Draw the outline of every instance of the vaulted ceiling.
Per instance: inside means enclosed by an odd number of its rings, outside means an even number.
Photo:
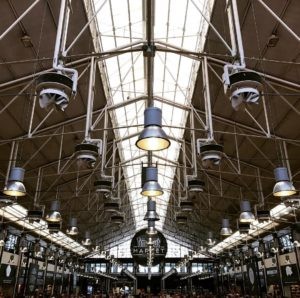
[[[300,141],[299,131],[300,97],[300,57],[299,26],[300,4],[297,0],[275,1],[267,0],[263,1],[289,28],[284,27],[258,0],[238,0],[238,8],[247,69],[257,71],[263,79],[263,95],[259,103],[235,111],[224,91],[222,77],[224,65],[235,60],[221,39],[230,44],[229,26],[226,11],[226,1],[172,0],[157,1],[117,0],[94,1],[90,0],[72,1],[66,45],[70,45],[95,12],[99,11],[68,52],[64,60],[68,67],[77,69],[79,76],[77,95],[64,111],[42,109],[35,98],[36,77],[51,70],[61,1],[41,0],[0,40],[0,184],[3,188],[12,146],[17,147],[16,164],[25,168],[26,197],[18,199],[18,203],[30,210],[35,199],[48,210],[52,201],[57,197],[61,201],[64,231],[70,216],[77,216],[80,231],[90,230],[93,240],[107,248],[127,241],[132,238],[136,230],[146,226],[143,218],[146,211],[146,199],[140,195],[140,176],[142,163],[147,163],[147,155],[135,147],[137,136],[143,127],[143,111],[146,106],[150,80],[153,87],[154,105],[162,109],[164,129],[173,141],[169,150],[153,155],[159,169],[159,180],[165,191],[165,195],[157,199],[158,213],[162,219],[157,226],[171,241],[194,249],[204,241],[209,230],[218,235],[222,216],[228,215],[234,228],[239,212],[240,198],[248,198],[253,206],[263,202],[268,210],[279,202],[271,195],[274,183],[273,168],[288,161],[295,187],[299,186],[300,160],[298,156]],[[98,61],[94,91],[93,119],[96,123],[91,135],[95,139],[102,139],[105,146],[104,152],[93,169],[78,169],[74,152],[75,146],[84,140],[89,78],[89,66],[92,55]],[[223,146],[224,155],[219,167],[204,168],[196,151],[196,140],[208,137],[204,125],[207,113],[204,97],[203,69],[207,61],[214,139]],[[93,183],[100,173],[114,177],[116,187],[113,195],[119,197],[125,221],[121,226],[110,223],[110,213],[104,212],[103,205],[107,197],[94,191]],[[0,36],[34,1],[20,1],[6,0],[0,2]],[[192,199],[195,205],[186,225],[176,224],[176,218],[182,197]],[[186,176],[196,174],[205,182],[205,192],[190,195],[184,186]],[[148,62],[143,47],[149,36],[152,31],[151,41],[156,45],[155,57],[152,57],[153,77],[149,76]],[[41,176],[41,188],[36,194],[37,176]],[[212,26],[208,26],[200,11],[210,20]],[[272,45],[272,36],[276,43]]]

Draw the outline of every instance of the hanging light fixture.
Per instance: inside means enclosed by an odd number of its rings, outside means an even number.
[[[212,246],[215,245],[216,241],[213,236],[213,232],[209,231],[208,233],[208,237],[207,238],[206,243],[208,246]]]
[[[70,217],[69,227],[66,231],[67,234],[70,235],[77,235],[79,233],[77,225],[77,218],[73,218],[75,217],[71,218]]]
[[[60,207],[60,202],[56,200],[51,203],[50,214],[49,213],[46,217],[46,221],[55,223],[63,221],[61,215],[59,211]]]
[[[223,218],[222,221],[222,227],[220,233],[221,236],[228,236],[232,234],[232,229],[230,228],[229,219],[225,218]]]
[[[26,189],[23,183],[25,170],[23,168],[19,167],[15,167],[11,168],[9,177],[7,183],[4,188],[3,193],[6,195],[11,196],[15,196],[17,197],[26,195]]]
[[[147,205],[147,211],[145,215],[144,220],[153,221],[158,221],[159,219],[159,217],[156,211],[156,202],[152,200],[148,200]]]
[[[85,238],[82,242],[82,245],[86,246],[90,246],[92,243],[90,236],[90,232],[88,231],[86,231],[85,234]]]
[[[166,149],[170,146],[170,142],[166,134],[162,128],[162,112],[160,108],[154,107],[147,107],[144,112],[144,128],[139,137],[135,145],[140,149],[150,151],[157,151]]]
[[[294,195],[296,192],[295,188],[293,185],[292,181],[290,181],[290,179],[287,168],[285,167],[278,167],[274,169],[274,174],[276,182],[273,189],[273,195],[276,197],[285,197]]]
[[[142,186],[142,190],[141,194],[144,196],[154,197],[155,196],[159,196],[163,194],[163,190],[158,182],[158,171],[156,167],[142,167],[142,181],[143,185]]]
[[[240,222],[243,223],[250,223],[254,221],[255,219],[255,217],[251,210],[251,206],[249,201],[244,200],[240,202],[241,213],[239,219]]]

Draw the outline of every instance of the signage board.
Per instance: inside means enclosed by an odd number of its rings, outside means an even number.
[[[145,266],[147,265],[147,256],[149,252],[149,248],[147,244],[148,240],[148,236],[146,233],[147,229],[142,229],[136,233],[131,242],[131,253],[134,260],[135,261],[139,264]],[[152,263],[153,267],[154,266],[158,264],[165,258],[167,251],[167,243],[166,239],[163,234],[158,231],[157,230],[157,234],[153,240],[154,259]]]

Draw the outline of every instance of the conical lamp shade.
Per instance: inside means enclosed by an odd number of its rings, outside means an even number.
[[[222,220],[222,227],[220,233],[221,236],[228,236],[232,234],[232,229],[230,228],[229,219],[225,218],[223,219]]]
[[[66,232],[69,235],[77,235],[79,233],[77,225],[77,218],[71,218],[70,220],[69,227]]]
[[[61,215],[59,211],[60,207],[60,202],[56,200],[51,203],[51,209],[50,207],[51,212],[46,216],[46,221],[54,223],[61,222],[62,220],[62,219]]]
[[[162,114],[161,109],[154,107],[150,107],[144,110],[144,128],[139,137],[135,145],[140,149],[148,151],[157,151],[166,149],[170,146],[170,142],[166,134],[162,128]]]
[[[240,205],[241,209],[241,213],[239,219],[240,222],[243,223],[250,223],[254,221],[255,219],[255,217],[251,210],[251,206],[249,201],[247,201],[243,200],[245,201],[241,201]]]
[[[157,168],[155,167],[146,167],[145,170],[145,176],[141,178],[143,179],[141,180],[145,180],[145,181],[142,187],[142,192],[140,193],[144,196],[152,197],[157,196],[159,196],[163,194],[163,191],[160,185],[157,180],[158,180],[158,175]]]
[[[11,168],[11,169],[8,181],[3,191],[4,194],[10,196],[15,196],[17,197],[26,195],[26,191],[25,187],[23,183],[25,170],[23,168],[17,167],[16,167]]]
[[[145,215],[144,220],[157,221],[159,220],[159,217],[157,213],[156,212],[156,202],[152,200],[148,200],[147,205],[147,213]]]
[[[274,174],[276,182],[273,189],[273,195],[276,197],[284,197],[291,196],[295,194],[296,194],[296,190],[292,182],[291,182],[289,177],[287,168],[283,167],[279,167],[274,170]]]
[[[82,242],[82,245],[86,246],[90,246],[92,243],[90,236],[90,232],[88,231],[86,231],[85,234],[85,238]]]

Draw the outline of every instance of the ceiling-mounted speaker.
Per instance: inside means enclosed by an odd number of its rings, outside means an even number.
[[[64,111],[75,94],[71,91],[74,83],[72,79],[65,75],[57,73],[51,72],[50,73],[46,73],[39,76],[36,81],[36,92],[39,99],[39,103],[41,108],[48,108],[53,105],[59,110]]]
[[[198,139],[197,142],[197,153],[200,155],[203,167],[206,168],[210,168],[214,167],[219,166],[221,160],[223,156],[223,146],[218,144],[208,143],[202,143],[200,139]]]
[[[90,143],[84,142],[85,143],[78,144],[76,145],[75,150],[75,154],[77,162],[78,167],[84,169],[90,169],[94,168],[96,162],[98,157],[101,153],[99,150],[101,147],[94,143]]]

